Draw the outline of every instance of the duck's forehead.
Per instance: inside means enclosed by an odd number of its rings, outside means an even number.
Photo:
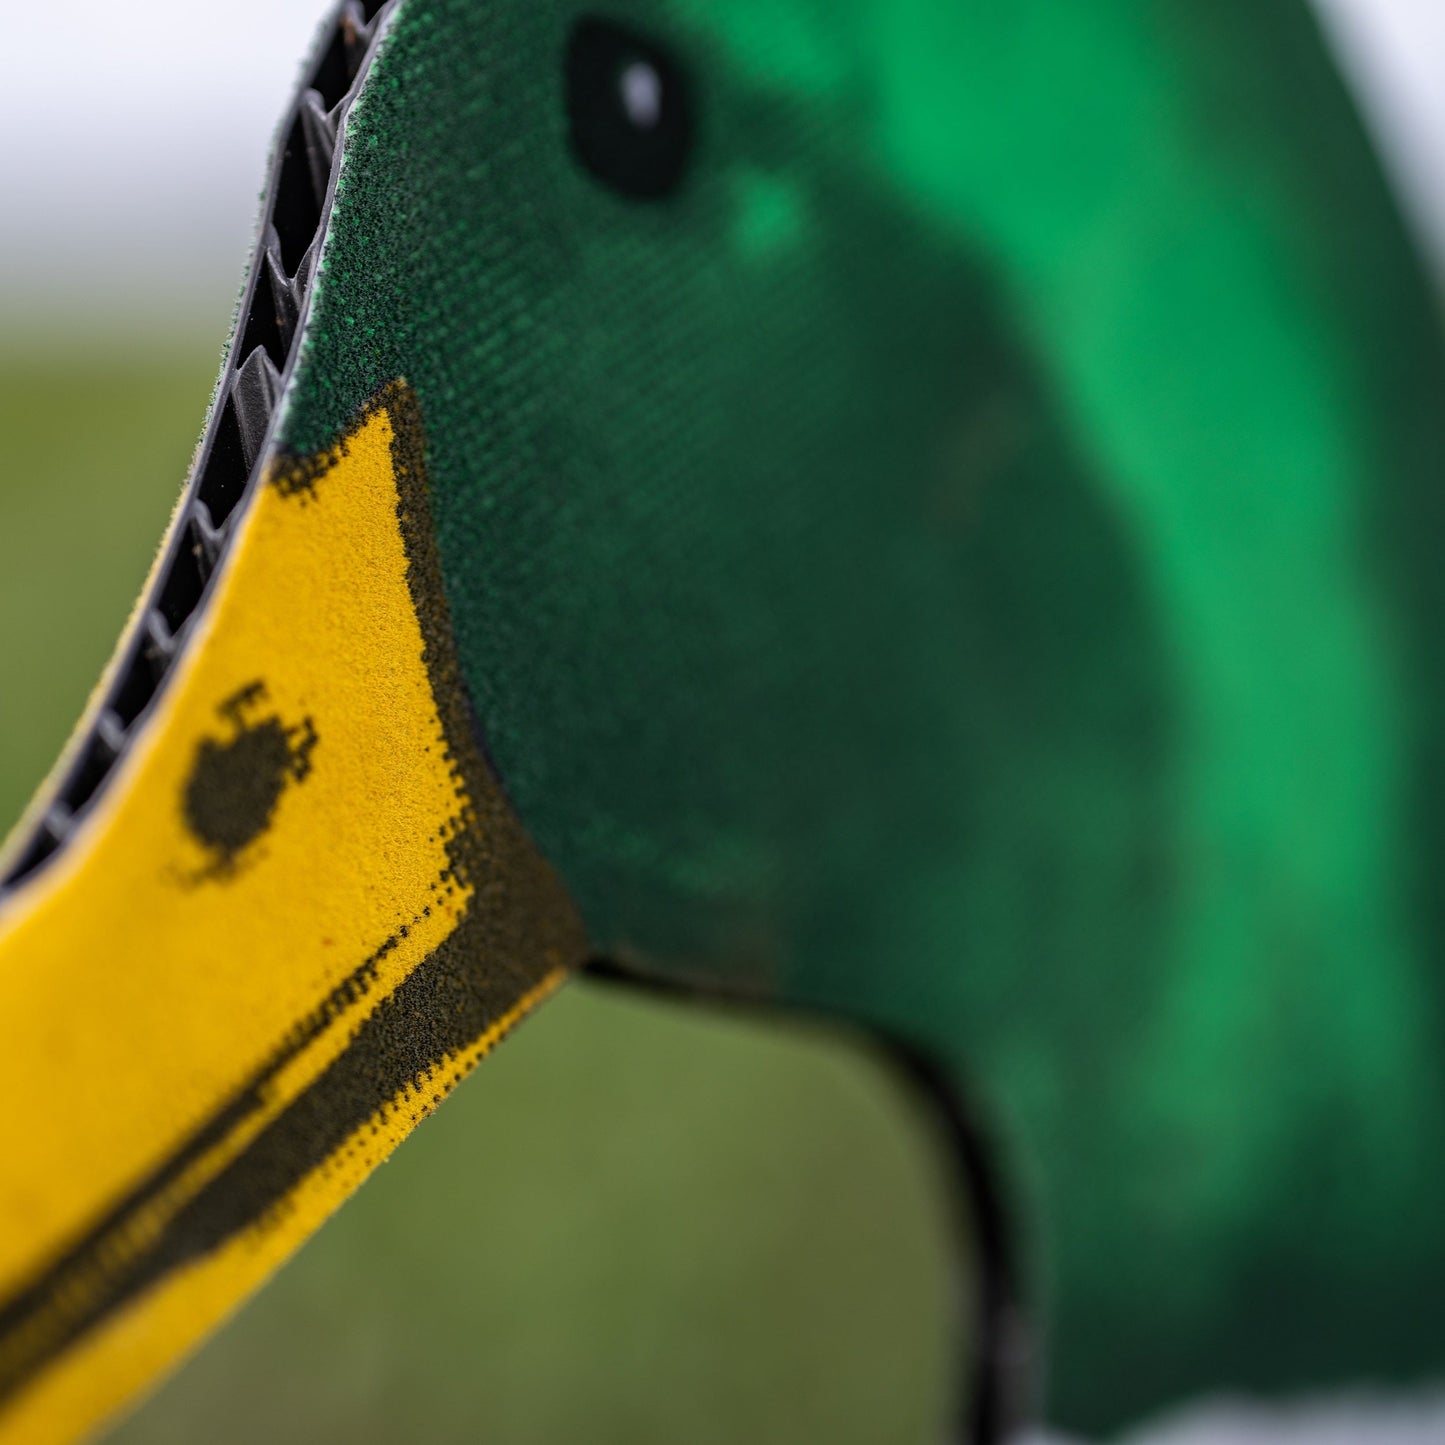
[[[759,338],[742,323],[751,308],[772,314],[782,298],[797,316],[813,297],[815,325],[847,326],[847,309],[823,303],[816,284],[841,253],[897,249],[877,218],[906,207],[890,185],[876,141],[876,54],[870,45],[872,7],[844,9],[831,27],[813,5],[727,7],[695,0],[629,0],[608,9],[605,22],[666,60],[691,109],[690,151],[676,187],[657,199],[618,194],[579,161],[568,55],[580,26],[597,18],[559,0],[500,7],[459,0],[408,0],[395,12],[368,81],[350,115],[342,171],[324,247],[307,353],[288,399],[283,438],[303,454],[328,443],[379,389],[403,373],[413,377],[426,407],[440,395],[458,399],[511,348],[554,349],[573,382],[586,353],[601,367],[668,344],[721,358],[734,341],[756,355]],[[557,384],[534,393],[529,405],[556,409],[567,393]],[[590,390],[617,394],[618,382],[603,369]],[[432,382],[417,369],[448,373]]]

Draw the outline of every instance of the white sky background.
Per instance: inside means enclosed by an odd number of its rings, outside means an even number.
[[[0,299],[0,317],[34,319],[57,303],[78,316],[97,308],[111,320],[137,322],[159,331],[203,317],[220,334],[227,324],[249,252],[272,137],[320,20],[329,8],[328,0],[245,0],[240,4],[184,0],[0,0]]]
[[[1407,206],[1432,249],[1438,272],[1445,277],[1445,0],[1315,0],[1335,41],[1341,62],[1353,82],[1388,164],[1393,170]]]
[[[327,0],[246,0],[240,6],[197,0],[0,0],[0,325],[29,331],[58,305],[63,314],[159,330],[201,323],[222,331],[242,275],[271,137]],[[1445,275],[1445,0],[1320,0],[1415,214],[1429,233]]]

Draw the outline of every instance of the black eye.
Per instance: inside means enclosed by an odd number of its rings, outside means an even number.
[[[590,16],[577,21],[569,42],[566,66],[567,104],[573,150],[585,167],[612,188],[632,197],[657,198],[673,191],[684,174],[692,144],[694,122],[685,77],[667,55],[654,44],[622,26]]]

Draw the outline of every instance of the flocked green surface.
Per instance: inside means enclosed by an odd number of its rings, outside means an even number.
[[[920,0],[624,0],[615,10],[668,45],[695,76],[701,137],[693,172],[675,199],[641,207],[603,191],[566,148],[560,61],[572,12],[563,4],[406,0],[354,117],[310,345],[283,427],[298,450],[323,446],[382,383],[405,375],[426,416],[442,557],[468,680],[490,752],[524,819],[565,875],[601,948],[687,978],[730,978],[889,1028],[945,1056],[994,1135],[1050,1352],[1049,1413],[1068,1426],[1103,1427],[1204,1387],[1293,1388],[1438,1370],[1438,1302],[1445,1287],[1441,768],[1437,495],[1445,472],[1445,360],[1435,311],[1312,23],[1298,0],[1026,0],[1007,6]]]

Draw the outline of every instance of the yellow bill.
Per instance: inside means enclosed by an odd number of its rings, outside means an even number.
[[[525,836],[476,747],[457,674],[428,515],[420,418],[404,384],[391,386],[327,456],[273,463],[234,519],[231,540],[159,694],[66,844],[0,901],[0,1092],[5,1118],[0,1164],[0,1443],[62,1441],[86,1431],[186,1350],[293,1251],[519,1018],[586,956],[582,930],[559,881]],[[13,856],[47,803],[43,797],[11,847]],[[81,734],[103,724],[97,703]]]

